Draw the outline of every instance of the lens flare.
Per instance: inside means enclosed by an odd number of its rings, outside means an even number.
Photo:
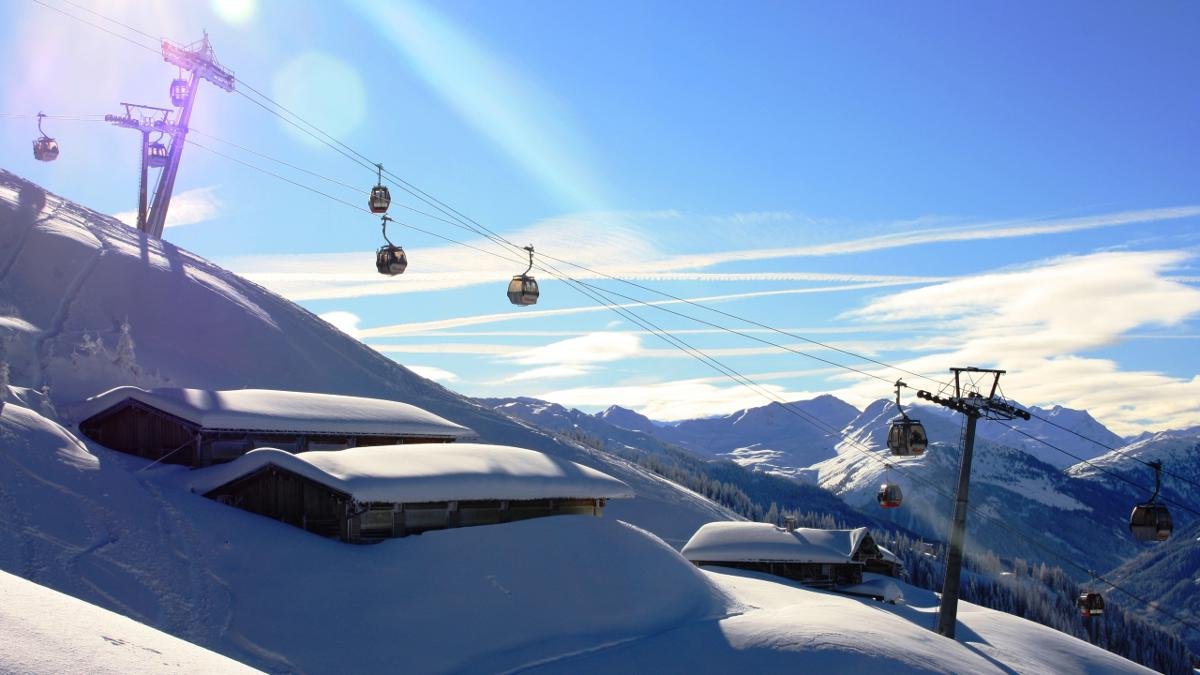
[[[353,67],[330,55],[318,52],[308,52],[288,62],[275,76],[273,86],[274,99],[312,124],[338,139],[344,138],[362,123],[366,110],[366,94],[362,79]],[[307,143],[318,144],[312,137],[281,121],[288,131]]]

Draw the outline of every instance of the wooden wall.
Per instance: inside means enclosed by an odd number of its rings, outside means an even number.
[[[417,443],[447,443],[455,441],[451,437],[306,434],[280,432],[204,430],[192,423],[136,401],[128,400],[122,404],[98,414],[80,424],[81,431],[90,439],[115,450],[157,460],[169,454],[162,462],[195,466],[203,466],[231,461],[257,447],[273,447],[294,453],[312,450],[337,450],[359,446],[395,445]]]
[[[606,499],[489,500],[454,502],[391,503],[357,504],[347,495],[273,465],[269,466],[210,491],[205,496],[223,503],[284,522],[327,537],[337,537],[349,542],[364,543],[440,529],[492,524],[554,515],[582,515],[601,516]]]
[[[115,450],[168,463],[191,465],[195,462],[196,429],[183,421],[149,408],[136,405],[129,405],[110,414],[106,412],[84,421],[80,426],[82,432],[90,439]]]
[[[209,492],[205,496],[226,504],[293,525],[327,537],[344,537],[351,501],[348,496],[294,473],[270,465]]]
[[[845,585],[862,583],[863,564],[857,562],[835,563],[805,563],[750,561],[716,562],[699,561],[694,563],[698,566],[720,566],[759,572],[787,578],[808,586],[819,588],[830,588]]]

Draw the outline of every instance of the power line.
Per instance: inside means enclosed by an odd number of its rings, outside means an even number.
[[[1054,427],[1072,434],[1079,438],[1083,439],[1117,454],[1141,463],[1150,468],[1150,463],[1117,448],[1114,448],[1102,442],[1084,435],[1076,431],[1037,414],[1031,413],[1032,416]],[[1171,476],[1180,481],[1192,485],[1193,487],[1200,488],[1200,484],[1185,477],[1169,471],[1162,469],[1164,474]]]

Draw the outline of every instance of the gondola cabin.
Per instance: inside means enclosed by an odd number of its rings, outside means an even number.
[[[187,80],[182,78],[177,78],[172,81],[169,92],[171,102],[175,107],[180,107],[184,106],[189,96],[190,90]]]
[[[1080,595],[1077,602],[1082,617],[1089,618],[1103,615],[1105,606],[1103,597],[1100,593],[1092,592],[1085,592]]]
[[[880,506],[886,509],[897,508],[902,505],[903,495],[900,485],[892,483],[886,483],[880,486],[877,496],[877,500]]]
[[[929,442],[924,427],[918,420],[904,417],[891,423],[887,441],[888,447],[892,455],[901,456],[912,456],[924,454]]]
[[[557,515],[601,516],[608,499],[633,497],[628,485],[599,471],[536,451],[514,447],[467,443],[362,447],[333,452],[309,452],[294,454],[270,448],[258,449],[228,464],[200,470],[191,483],[191,490],[214,500],[319,534],[353,543],[368,543],[440,529],[494,524]]]
[[[372,214],[383,214],[387,212],[390,206],[391,199],[389,189],[382,184],[378,184],[371,189],[369,200],[369,208]]]
[[[522,274],[513,277],[508,286],[507,294],[509,300],[513,305],[522,306],[527,306],[536,304],[539,297],[539,288],[536,280],[534,277]]]
[[[54,161],[59,155],[60,151],[58,142],[54,139],[46,136],[42,136],[33,142],[33,154],[36,160],[46,162]]]
[[[168,149],[164,144],[157,142],[153,142],[147,145],[147,162],[149,167],[154,168],[162,168],[167,165],[168,155]]]
[[[379,248],[377,252],[377,262],[376,260],[377,271],[381,274],[392,276],[401,274],[406,270],[407,264],[407,257],[402,247],[387,244]]]
[[[108,448],[165,463],[199,467],[231,461],[258,447],[270,447],[293,452],[346,449],[355,447],[420,443],[449,443],[477,438],[474,431],[416,407],[397,401],[301,392],[262,390],[141,389],[134,387],[120,387],[91,398],[71,411],[71,418],[80,419],[79,430],[90,439]]]
[[[1130,515],[1129,526],[1132,535],[1141,542],[1161,542],[1169,539],[1173,530],[1172,518],[1167,507],[1163,504],[1152,501],[1136,505]]]

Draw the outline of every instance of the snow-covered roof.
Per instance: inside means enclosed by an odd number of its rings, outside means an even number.
[[[323,434],[394,435],[465,438],[477,436],[472,430],[410,404],[387,400],[328,394],[260,389],[216,390],[181,388],[158,388],[149,390],[123,385],[88,399],[72,412],[75,419],[83,421],[131,398],[210,430],[239,430]]]
[[[723,521],[705,524],[694,534],[681,551],[683,556],[692,562],[795,562],[832,563],[848,562],[867,535],[866,527],[849,530],[831,530],[799,528],[792,531],[767,523]]]
[[[473,443],[432,443],[361,447],[337,451],[317,451],[294,454],[272,448],[256,449],[229,463],[199,470],[190,485],[194,492],[205,493],[271,464],[290,471],[347,494],[357,501],[407,503],[493,499],[520,500],[558,498],[626,498],[634,496],[625,483],[597,470],[531,450],[514,447]]]

